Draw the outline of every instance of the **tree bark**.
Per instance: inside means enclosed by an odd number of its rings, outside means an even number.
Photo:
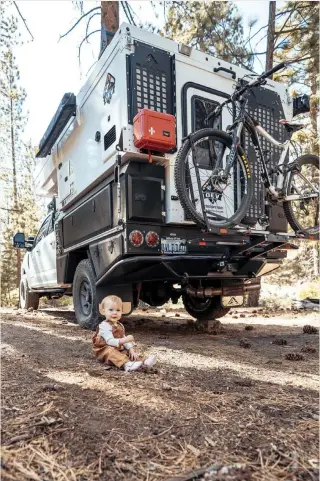
[[[13,179],[13,197],[14,209],[17,213],[18,209],[19,211],[18,204],[17,175],[16,162],[15,136],[14,127],[13,100],[11,92],[12,90],[11,76],[12,66],[12,58],[11,56],[10,67],[10,75],[9,79],[10,93],[10,130],[11,152],[12,167]],[[16,265],[17,279],[17,288],[20,284],[21,259],[21,253],[20,249],[16,249],[16,257],[17,261]]]
[[[274,42],[275,38],[275,19],[276,5],[276,1],[270,1],[269,6],[269,19],[268,23],[267,42],[266,66],[266,70],[272,69],[273,65]]]
[[[108,33],[114,33],[118,30],[119,26],[119,1],[101,1],[101,35],[100,50],[99,59],[103,52],[106,47],[110,42],[112,38]]]

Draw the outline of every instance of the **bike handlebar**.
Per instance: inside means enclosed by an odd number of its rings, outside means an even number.
[[[279,70],[286,67],[286,63],[285,62],[281,62],[281,63],[275,66],[271,69],[263,73],[263,74],[259,77],[264,79],[268,77]]]
[[[286,67],[287,64],[285,62],[281,62],[281,63],[275,66],[271,69],[265,72],[261,75],[256,78],[243,87],[235,91],[233,95],[228,99],[221,104],[208,116],[206,120],[208,121],[214,116],[217,111],[221,111],[224,106],[234,101],[240,97],[247,90],[260,85],[266,81],[264,80],[274,73],[281,69]]]

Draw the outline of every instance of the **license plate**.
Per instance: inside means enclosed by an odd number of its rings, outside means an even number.
[[[162,238],[161,241],[161,250],[163,254],[173,255],[186,254],[187,252],[187,246],[186,239],[176,238],[172,238],[168,237],[166,238]]]

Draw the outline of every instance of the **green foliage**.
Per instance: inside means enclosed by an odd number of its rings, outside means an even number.
[[[311,298],[315,298],[319,299],[320,297],[320,278],[317,278],[302,288],[299,293],[299,297],[302,299]]]
[[[24,143],[21,137],[27,120],[23,110],[23,106],[26,95],[25,89],[21,88],[19,71],[14,56],[14,50],[19,46],[19,34],[17,28],[17,19],[7,14],[6,8],[11,5],[7,2],[2,2],[0,6],[0,106],[0,203],[0,266],[1,304],[11,304],[17,302],[15,289],[19,283],[21,259],[25,252],[13,248],[12,241],[14,233],[27,231],[26,234],[36,233],[38,221],[38,210],[35,197],[33,184],[34,152],[31,146]]]
[[[226,61],[248,67],[252,67],[253,57],[246,48],[243,36],[242,18],[234,2],[226,1],[213,1],[209,2],[191,1],[186,2],[176,1],[170,1],[169,5],[167,22],[165,26],[166,36],[178,42],[189,45],[204,52],[211,54]]]
[[[319,276],[319,261],[320,247],[317,242],[305,241],[295,241],[294,243],[299,246],[299,251],[288,251],[288,258],[284,260],[283,265],[276,271],[266,277],[266,281],[271,284],[286,285],[292,285],[302,280],[306,282],[310,281],[311,282]]]
[[[274,79],[279,81],[283,81],[295,87],[295,96],[306,91],[311,94],[311,108],[310,115],[302,117],[309,119],[306,130],[299,134],[299,142],[305,144],[305,151],[316,154],[319,154],[319,139],[317,135],[317,120],[319,109],[319,88],[317,84],[317,80],[319,76],[319,2],[309,1],[289,1],[280,9],[277,15],[276,30],[276,38],[274,55],[275,63],[279,61],[294,62],[289,66],[285,72],[279,72]]]

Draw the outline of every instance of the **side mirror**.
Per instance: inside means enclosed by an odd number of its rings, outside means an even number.
[[[17,248],[25,248],[25,237],[24,233],[16,233],[13,238],[13,246]]]
[[[28,236],[27,240],[25,242],[25,246],[27,250],[27,251],[31,251],[33,247],[35,239],[35,237],[33,236]]]

